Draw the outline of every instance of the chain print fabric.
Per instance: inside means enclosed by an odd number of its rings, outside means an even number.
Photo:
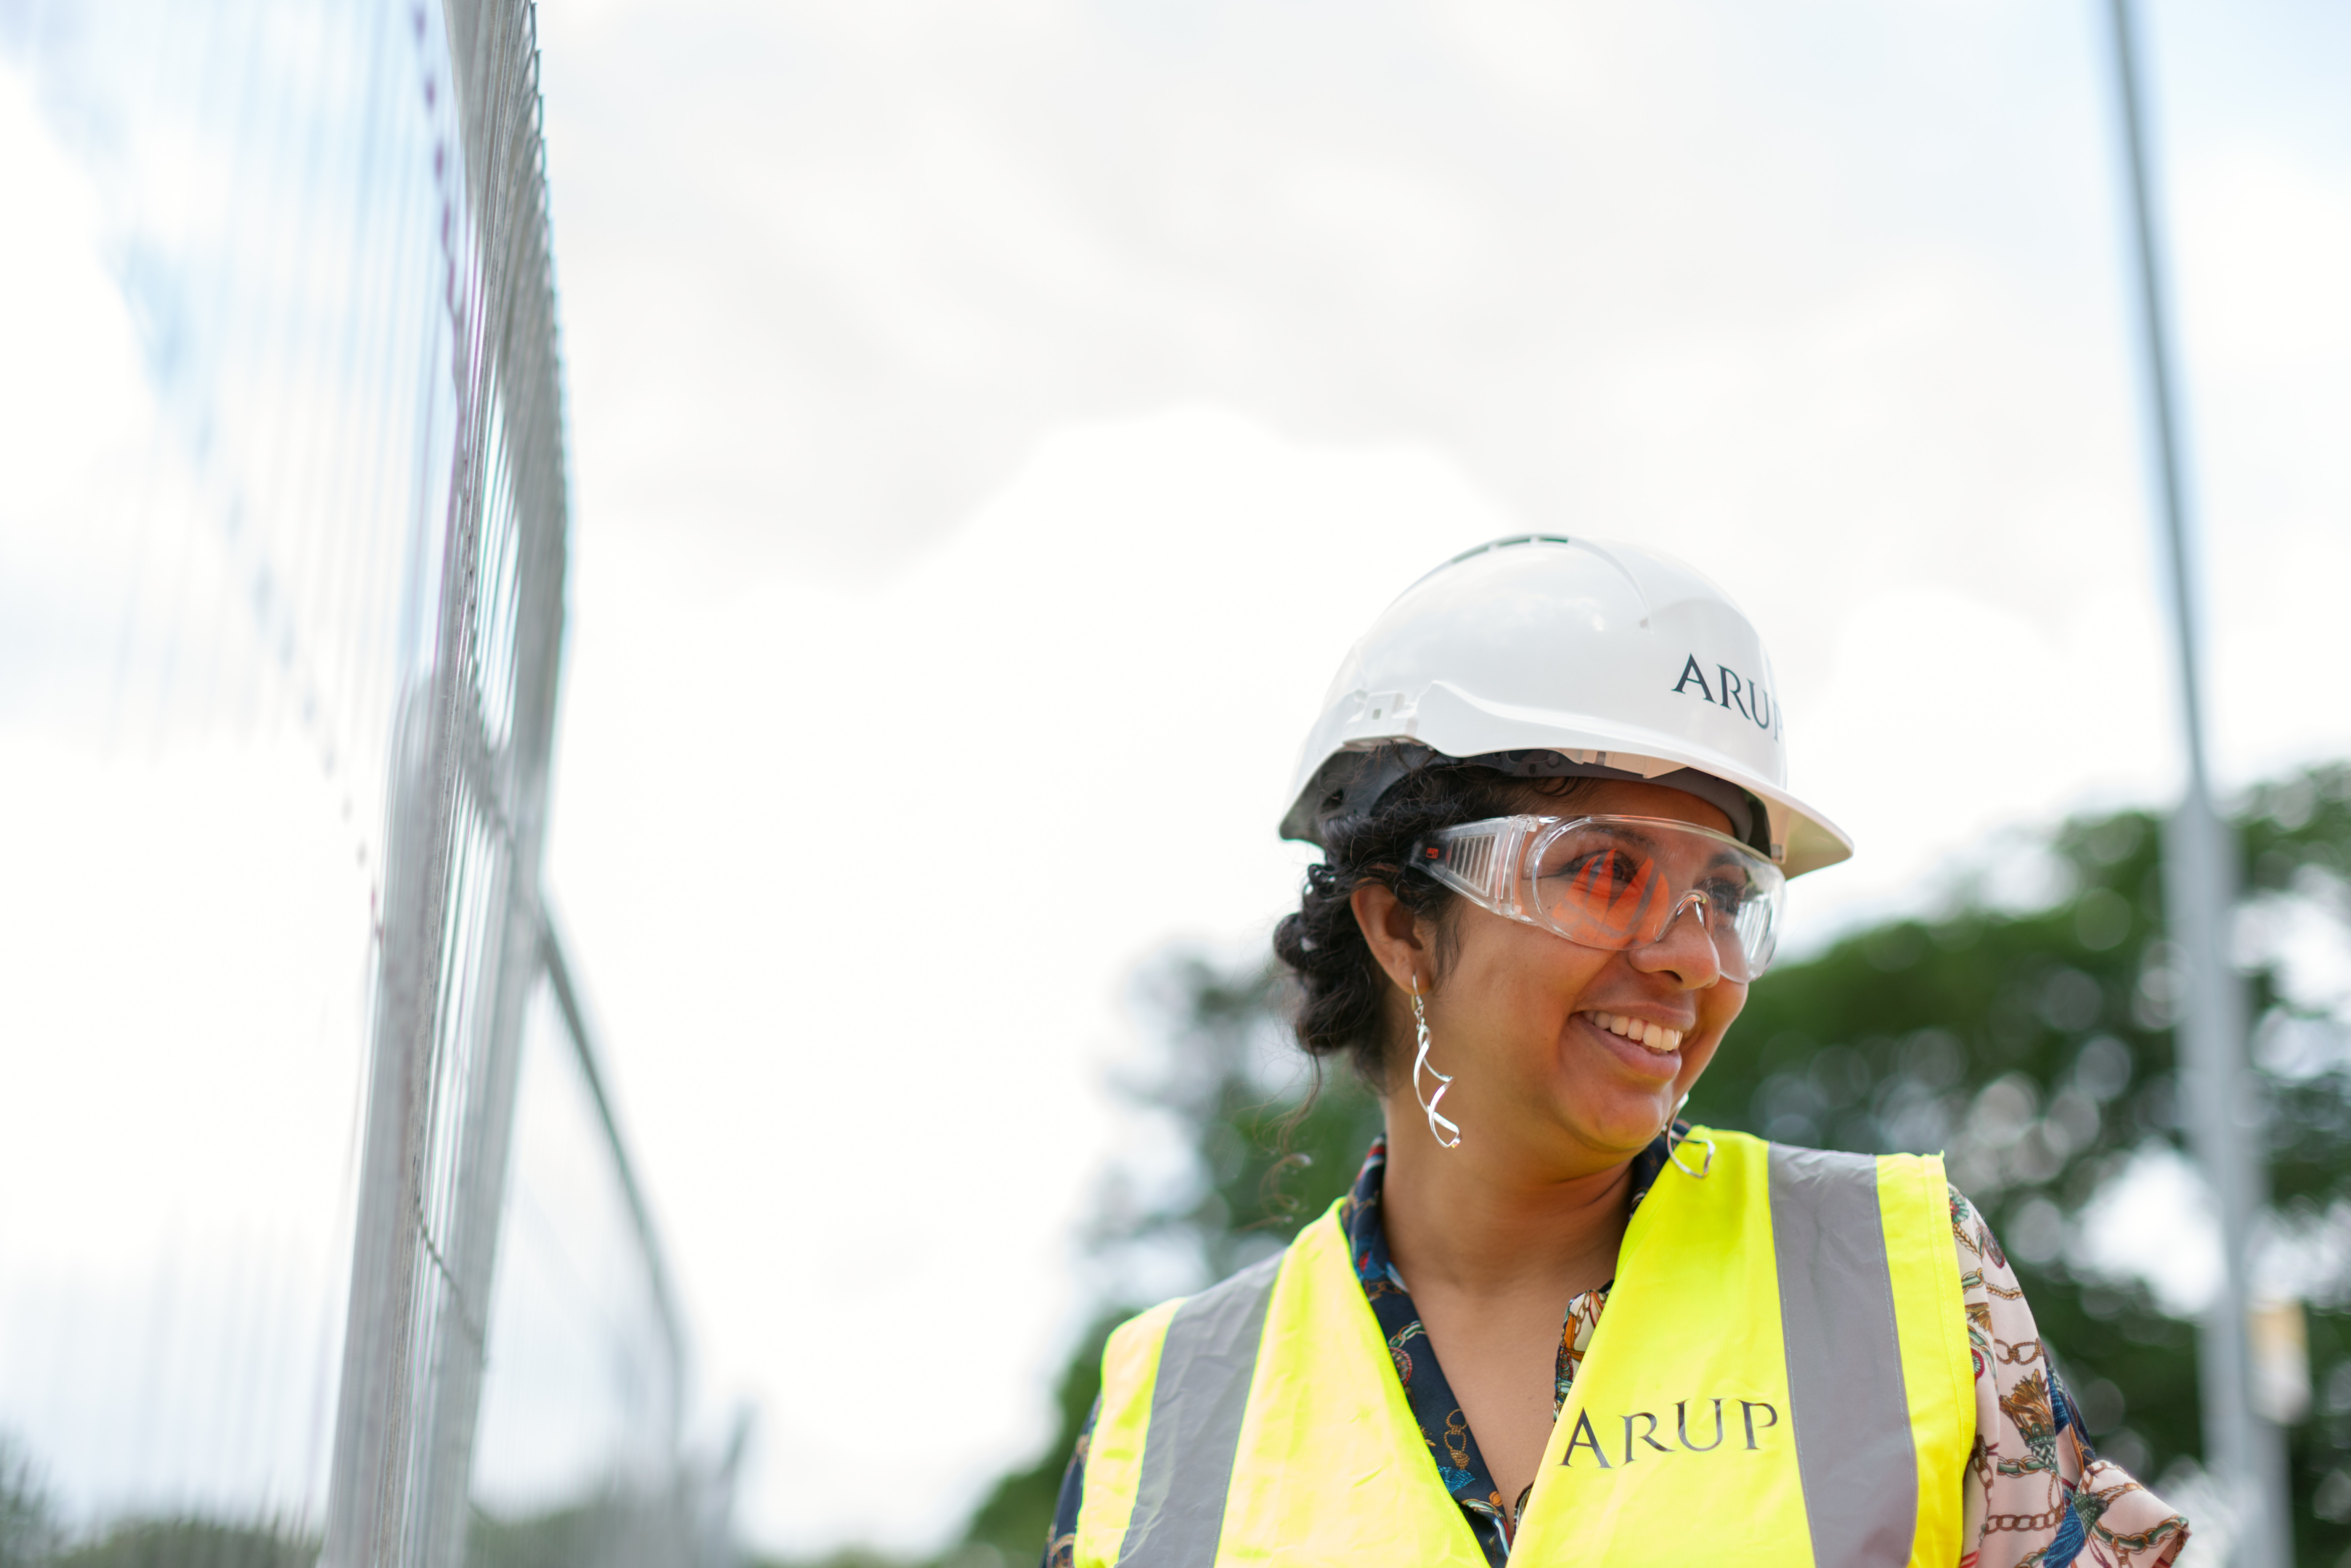
[[[1987,1224],[1955,1189],[1949,1199],[1972,1354],[1978,1437],[1970,1459],[1962,1538],[1970,1543],[1956,1568],[2160,1568],[2173,1563],[2189,1537],[2188,1522],[2118,1466],[2096,1457],[2062,1381],[2050,1364],[2021,1288]],[[1340,1212],[1355,1268],[1434,1464],[1493,1568],[1505,1564],[1524,1497],[1506,1502],[1494,1483],[1386,1248],[1381,1213],[1384,1141],[1374,1142]],[[1562,1406],[1606,1304],[1609,1285],[1573,1297],[1566,1308],[1555,1368],[1554,1413]],[[1093,1420],[1090,1416],[1066,1470],[1043,1568],[1069,1568]],[[1633,1162],[1632,1203],[1637,1207],[1664,1166],[1668,1145],[1662,1136]]]
[[[1979,1437],[1970,1458],[1962,1536],[1971,1543],[1959,1568],[2153,1568],[2173,1563],[2189,1538],[2188,1521],[2118,1466],[2097,1457],[2080,1424],[2079,1414],[2049,1357],[2013,1271],[1986,1222],[1956,1189],[1949,1198],[1973,1363]]]

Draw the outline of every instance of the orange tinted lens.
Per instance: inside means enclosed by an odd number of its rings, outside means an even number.
[[[1546,872],[1539,876],[1538,900],[1554,928],[1578,942],[1606,947],[1629,947],[1655,938],[1667,905],[1665,872],[1655,858],[1616,841],[1580,841],[1573,835],[1543,855]]]
[[[1687,912],[1714,942],[1726,975],[1744,980],[1761,970],[1771,954],[1781,884],[1776,870],[1720,842],[1719,836],[1660,821],[1588,820],[1562,825],[1549,839],[1538,840],[1532,861],[1532,904],[1541,923],[1562,936],[1586,946],[1622,950],[1660,940],[1679,912]]]

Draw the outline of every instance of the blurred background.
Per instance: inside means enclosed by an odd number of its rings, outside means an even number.
[[[2220,1255],[2172,1084],[2177,956],[2164,940],[2155,826],[2184,779],[2154,541],[2119,143],[2102,5],[1999,0],[1376,4],[1131,0],[549,0],[534,16],[560,367],[567,569],[539,876],[579,983],[579,1030],[543,987],[517,1016],[513,1135],[489,1296],[469,1504],[475,1556],[556,1563],[625,1476],[694,1495],[710,1536],[762,1561],[1023,1562],[1037,1551],[1107,1322],[1249,1260],[1351,1176],[1375,1113],[1337,1084],[1298,1134],[1314,1163],[1268,1189],[1271,1124],[1302,1092],[1263,956],[1308,853],[1274,837],[1297,747],[1346,646],[1396,591],[1458,549],[1525,528],[1634,538],[1696,563],[1760,624],[1787,700],[1792,787],[1855,834],[1856,859],[1794,885],[1792,936],[1692,1106],[1713,1123],[1844,1148],[1941,1149],[2010,1247],[2098,1442],[2195,1515],[2200,1478],[2193,1328]],[[442,11],[316,0],[0,5],[0,1531],[52,1557],[233,1521],[298,1555],[324,1528],[362,1168],[397,716],[445,576],[431,382],[474,330],[449,305]],[[2308,0],[2152,0],[2139,7],[2197,523],[2214,768],[2244,857],[2235,957],[2249,979],[2275,1200],[2262,1236],[2265,1406],[2290,1432],[2298,1560],[2333,1564],[2351,1541],[2351,716],[2338,673],[2351,551],[2351,14]],[[984,918],[926,905],[882,868],[932,833],[989,856]]]

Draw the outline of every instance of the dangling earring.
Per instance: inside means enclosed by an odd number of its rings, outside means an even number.
[[[1688,1134],[1677,1141],[1673,1138],[1673,1125],[1687,1103],[1690,1094],[1685,1092],[1668,1115],[1663,1134],[1668,1143],[1667,1158],[1679,1169],[1695,1179],[1703,1179],[1709,1174],[1715,1148],[1712,1139]],[[1702,1163],[1694,1170],[1682,1159],[1682,1151],[1693,1141],[1703,1148]]]
[[[1439,1113],[1438,1107],[1453,1079],[1427,1064],[1431,1039],[1416,972],[1411,977],[1411,1000],[1416,1028],[1416,1048],[1414,1075],[1415,1093],[1427,1118],[1431,1134],[1443,1148],[1458,1147],[1461,1133],[1457,1124]],[[1437,1081],[1438,1086],[1433,1096],[1424,1096],[1420,1080],[1424,1069]]]

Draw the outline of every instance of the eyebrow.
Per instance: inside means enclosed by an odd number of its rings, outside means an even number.
[[[1738,852],[1726,846],[1717,845],[1704,868],[1705,872],[1710,873],[1726,866],[1735,867],[1752,880],[1751,863]],[[1609,831],[1618,834],[1646,851],[1654,857],[1657,847],[1654,836],[1626,823],[1609,824]]]

